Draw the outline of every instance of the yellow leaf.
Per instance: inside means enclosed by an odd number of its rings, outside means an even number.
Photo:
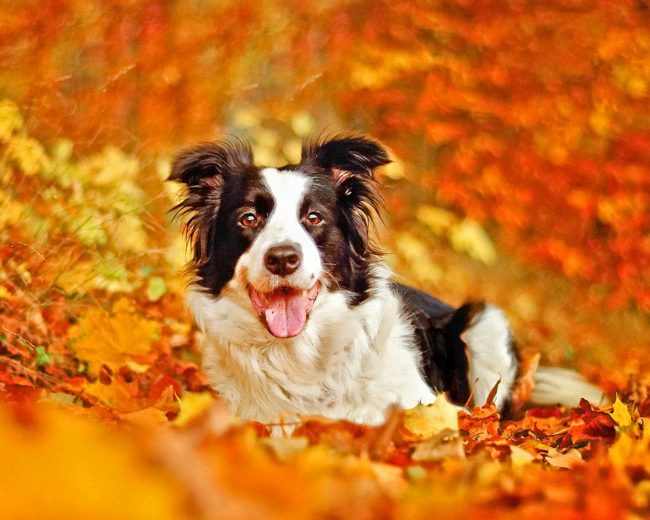
[[[77,293],[84,293],[92,283],[95,277],[95,268],[91,261],[79,261],[68,267],[58,275],[56,282],[57,286],[61,288],[68,294]]]
[[[112,368],[117,368],[133,358],[144,356],[150,352],[154,341],[159,337],[159,326],[156,322],[146,319],[138,314],[132,302],[126,298],[122,298],[114,305],[111,314],[99,308],[94,308],[88,311],[81,319],[77,325],[70,329],[70,338],[75,341],[75,348],[79,357],[89,362],[92,370],[106,364]]]
[[[624,432],[609,449],[609,457],[613,465],[617,467],[624,468],[629,461],[634,449],[634,439],[628,434]]]
[[[393,152],[392,155],[393,161],[384,167],[382,171],[383,175],[388,178],[392,180],[398,180],[404,178],[405,174],[405,169],[404,164]]]
[[[145,250],[147,246],[147,235],[143,227],[141,219],[135,215],[124,215],[108,224],[107,227],[110,234],[113,239],[115,249],[119,251],[128,251],[135,252]]]
[[[2,100],[0,103],[0,141],[7,141],[15,131],[19,130],[23,125],[23,118],[17,105],[11,101],[7,100]]]
[[[34,139],[28,137],[16,136],[11,139],[7,147],[7,154],[18,166],[25,175],[32,175],[41,171],[43,167],[49,163],[49,159],[40,143]]]
[[[495,248],[490,238],[483,228],[475,221],[466,218],[459,224],[453,227],[450,231],[450,240],[455,250],[466,253],[471,257],[484,263],[489,265],[495,262],[497,257]]]
[[[132,371],[139,374],[145,373],[149,368],[149,366],[145,364],[142,364],[132,360],[126,360],[125,365]]]
[[[425,437],[429,437],[437,434],[445,430],[458,431],[458,421],[457,410],[446,398],[444,394],[438,394],[436,401],[430,405],[418,404],[416,407],[406,411],[405,415],[404,424],[407,429],[418,436]]]
[[[139,406],[134,397],[133,391],[131,387],[120,379],[115,378],[108,385],[100,382],[90,383],[86,383],[84,390],[88,394],[101,400],[104,404],[113,408],[119,412],[126,413],[132,412],[137,410]]]
[[[285,462],[308,448],[309,444],[307,437],[271,437],[262,440],[262,444],[268,447],[279,460]]]
[[[443,276],[443,271],[431,258],[428,245],[414,235],[405,232],[399,234],[396,239],[396,246],[400,254],[409,264],[409,268],[413,275],[421,282],[425,284],[437,284]]]
[[[609,458],[613,465],[620,468],[629,467],[642,467],[646,472],[650,473],[650,429],[644,428],[640,436],[635,435],[632,431],[626,430],[622,433],[614,444],[609,449]]]
[[[2,229],[9,225],[20,225],[24,224],[24,215],[27,211],[27,207],[22,203],[16,200],[12,199],[11,195],[0,191],[0,229]],[[5,180],[0,177],[0,182]]]
[[[291,121],[291,125],[293,132],[297,135],[301,137],[306,137],[314,130],[315,124],[314,118],[310,114],[306,112],[298,112],[293,115]]]
[[[183,426],[189,423],[196,417],[200,415],[212,405],[215,401],[213,397],[210,393],[206,392],[201,393],[185,392],[179,402],[180,411],[173,423],[177,426]]]
[[[168,423],[167,417],[164,411],[151,407],[150,407],[132,412],[121,414],[120,418],[130,424],[137,426],[150,427]]]
[[[0,409],[0,467],[12,470],[0,472],[0,488],[2,492],[2,517],[11,519],[106,518],[156,520],[185,518],[183,493],[173,479],[143,455],[146,441],[140,440],[134,435],[129,436],[98,421],[67,413],[60,409],[39,410],[38,419],[31,429],[17,423],[4,409]]]
[[[372,462],[371,467],[372,472],[378,483],[384,491],[394,497],[398,497],[408,489],[408,484],[404,477],[402,469],[392,465],[382,463]]]
[[[416,216],[418,220],[429,228],[435,235],[440,236],[446,235],[452,226],[457,224],[458,218],[453,213],[442,208],[430,205],[420,205],[417,210]]]
[[[287,139],[282,147],[282,151],[287,160],[292,163],[296,163],[300,162],[301,155],[302,149],[302,141],[299,139]]]
[[[511,457],[511,463],[513,467],[522,467],[527,465],[531,463],[535,460],[535,457],[527,451],[520,447],[515,445],[510,445]]]
[[[140,169],[139,163],[137,159],[128,155],[121,150],[113,146],[107,146],[101,153],[94,155],[79,162],[79,166],[86,177],[92,180],[93,185],[110,189],[117,185],[123,188],[129,188],[128,192],[133,189],[132,183],[138,176]]]
[[[612,418],[620,427],[624,427],[632,425],[632,420],[628,409],[626,405],[622,402],[621,402],[617,394],[615,402],[613,406],[613,411],[609,414]]]
[[[252,108],[243,108],[235,112],[233,116],[233,124],[238,127],[246,129],[255,127],[261,124],[261,115],[256,109]]]

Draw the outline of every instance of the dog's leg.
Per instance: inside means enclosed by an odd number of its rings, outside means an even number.
[[[463,332],[461,336],[467,347],[467,353],[469,364],[469,383],[472,390],[474,404],[479,406],[484,404],[493,389],[498,384],[493,403],[501,410],[507,402],[517,374],[518,365],[509,324],[502,311],[498,308],[488,304],[472,303],[470,309],[471,318],[467,327]]]

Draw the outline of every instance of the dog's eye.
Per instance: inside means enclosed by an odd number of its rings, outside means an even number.
[[[319,213],[315,212],[311,212],[307,215],[306,220],[307,224],[312,225],[310,226],[315,226],[321,223],[323,219],[321,215]]]
[[[258,224],[260,219],[254,212],[248,212],[243,214],[240,218],[239,222],[241,226],[246,228],[249,227],[254,227]]]

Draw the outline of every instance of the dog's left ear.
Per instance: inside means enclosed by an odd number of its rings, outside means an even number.
[[[364,136],[358,135],[344,135],[333,137],[320,142],[306,144],[303,148],[302,161],[311,163],[330,172],[337,186],[341,186],[354,176],[362,176],[371,178],[374,170],[378,167],[385,165],[391,162],[387,152],[380,144]]]
[[[351,248],[352,258],[357,268],[367,267],[368,255],[378,253],[369,236],[369,227],[375,213],[379,212],[382,200],[374,182],[373,173],[375,169],[391,162],[387,152],[380,144],[366,137],[357,135],[343,135],[308,144],[303,147],[302,164],[317,167],[331,176],[335,183],[339,210],[338,224]]]

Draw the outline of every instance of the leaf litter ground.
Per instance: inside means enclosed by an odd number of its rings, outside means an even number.
[[[557,407],[524,409],[538,357],[527,355],[517,387],[514,417],[502,418],[491,404],[458,413],[443,397],[434,406],[391,411],[382,427],[371,427],[307,416],[299,423],[266,425],[239,421],[209,389],[200,370],[196,336],[182,305],[183,283],[172,276],[183,262],[167,246],[150,242],[150,237],[167,231],[143,212],[148,200],[134,181],[139,165],[114,149],[75,163],[63,144],[47,155],[40,144],[26,135],[11,105],[0,106],[0,125],[9,144],[3,148],[0,223],[0,401],[0,484],[3,518],[402,518],[533,518],[578,519],[644,518],[650,515],[650,403],[643,359],[636,357],[637,374],[629,380],[618,367],[599,372],[602,385],[620,392],[612,405],[593,406],[583,401],[574,410]],[[142,250],[156,251],[157,258],[141,258]]]

